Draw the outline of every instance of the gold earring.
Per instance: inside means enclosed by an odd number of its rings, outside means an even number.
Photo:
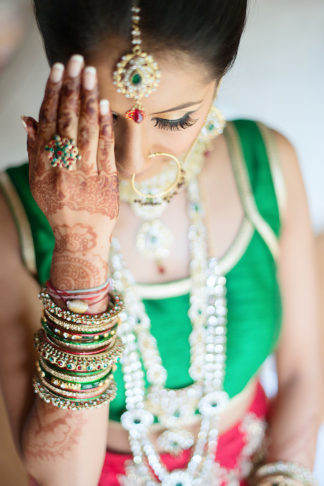
[[[141,199],[135,199],[134,202],[139,204],[142,206],[149,205],[153,206],[162,204],[164,201],[169,202],[172,197],[177,194],[179,190],[183,185],[185,181],[185,172],[178,158],[171,154],[162,152],[157,152],[149,155],[149,158],[152,158],[160,156],[167,157],[171,158],[177,165],[177,173],[175,181],[168,187],[165,190],[155,194],[153,193],[145,193],[141,191],[136,187],[135,182],[136,175],[135,173],[132,175],[131,184],[133,190]]]
[[[216,136],[222,134],[225,127],[226,123],[225,119],[220,110],[213,104],[210,109],[205,123],[201,130],[201,137],[206,141],[207,141]]]

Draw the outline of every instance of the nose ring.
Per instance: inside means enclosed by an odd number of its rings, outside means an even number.
[[[167,157],[171,159],[176,163],[177,169],[176,179],[164,190],[157,193],[151,193],[153,192],[145,193],[137,188],[135,182],[136,175],[135,172],[132,176],[131,181],[132,188],[139,198],[134,200],[134,202],[142,206],[149,205],[154,206],[162,204],[164,202],[169,202],[173,196],[177,194],[180,188],[184,185],[185,179],[185,171],[177,157],[171,154],[162,152],[157,152],[149,154],[149,158],[152,159],[155,157]]]

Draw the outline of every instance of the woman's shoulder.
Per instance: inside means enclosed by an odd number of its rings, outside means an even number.
[[[227,126],[234,127],[240,135],[250,139],[252,143],[257,132],[261,136],[266,144],[268,142],[267,138],[271,137],[276,144],[279,152],[283,156],[283,160],[287,158],[293,162],[290,162],[296,165],[297,156],[295,147],[288,137],[281,131],[277,130],[272,124],[257,119],[247,118],[235,118],[228,121]]]

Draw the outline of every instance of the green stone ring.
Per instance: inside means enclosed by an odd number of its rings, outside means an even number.
[[[45,147],[45,149],[48,153],[48,158],[52,167],[56,167],[63,168],[70,170],[75,166],[77,161],[81,159],[78,149],[74,140],[70,138],[66,137],[62,137],[56,134],[53,138]]]

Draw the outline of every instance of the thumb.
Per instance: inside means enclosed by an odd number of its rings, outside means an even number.
[[[21,120],[24,128],[27,134],[27,149],[29,158],[29,160],[32,155],[34,151],[36,144],[38,125],[37,121],[34,118],[26,116],[21,116]]]

